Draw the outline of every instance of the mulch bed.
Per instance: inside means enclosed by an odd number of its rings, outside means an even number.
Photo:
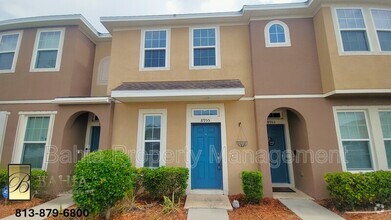
[[[34,198],[30,201],[8,201],[6,205],[6,202],[4,198],[0,199],[0,218],[3,218],[12,215],[14,215],[17,209],[27,209],[36,206],[53,199],[57,197],[55,196],[44,196],[46,197],[38,198]]]
[[[365,213],[349,214],[338,210],[333,204],[330,199],[323,199],[325,200],[320,200],[314,201],[321,205],[348,220],[378,220],[391,219],[391,212],[377,213],[363,214]]]
[[[230,219],[248,220],[249,219],[274,219],[295,220],[300,220],[300,218],[291,211],[277,200],[270,198],[264,198],[260,204],[245,204],[243,195],[234,195],[229,197],[230,201],[238,200],[240,204],[240,208],[228,212]]]
[[[179,207],[177,212],[167,215],[163,213],[163,209],[162,204],[151,200],[147,198],[138,198],[136,204],[137,208],[122,214],[114,214],[110,219],[121,220],[129,220],[149,219],[172,220],[187,220],[187,211],[184,207],[185,199],[187,198],[182,199]]]

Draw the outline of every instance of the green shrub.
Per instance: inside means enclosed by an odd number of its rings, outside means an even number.
[[[91,214],[98,214],[104,212],[109,208],[117,201],[123,198],[125,194],[132,190],[132,168],[130,160],[127,155],[119,151],[109,150],[100,151],[91,153],[78,162],[76,165],[74,173],[75,183],[73,187],[73,197],[76,204],[82,209],[88,209]]]
[[[327,188],[334,204],[339,210],[353,210],[365,208],[373,208],[377,202],[384,205],[389,206],[391,202],[391,171],[375,171],[377,172],[357,173],[344,172],[336,173],[329,173],[324,176],[324,178],[327,184]]]
[[[175,200],[179,199],[184,194],[187,187],[187,183],[189,175],[189,172],[187,168],[177,167],[179,168],[169,167],[160,167],[155,169],[144,168],[142,169],[143,181],[143,186],[149,194],[151,198],[156,199],[162,199],[164,196],[169,197],[174,194]]]
[[[7,170],[5,169],[0,169],[0,190],[1,190],[6,186],[8,181],[8,177]]]
[[[261,200],[263,196],[262,174],[262,173],[258,171],[243,171],[242,174],[242,185],[243,191],[245,195],[245,200],[249,203],[260,203]]]
[[[145,168],[134,168],[136,169],[132,169],[133,179],[133,195],[136,196],[139,194],[143,186],[143,169]]]
[[[31,177],[30,181],[32,196],[44,194],[45,192],[45,184],[43,184],[42,180],[48,176],[47,172],[42,170],[32,170],[31,173]],[[0,169],[0,190],[4,188],[7,184],[8,186],[8,173],[7,169]]]
[[[33,196],[38,195],[38,196],[46,193],[45,192],[46,187],[44,181],[47,178],[48,174],[46,171],[42,170],[32,170],[31,173],[31,186],[32,194]]]

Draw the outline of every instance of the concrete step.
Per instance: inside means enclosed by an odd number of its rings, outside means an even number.
[[[187,195],[187,198],[185,204],[185,209],[223,209],[232,211],[231,210],[233,209],[228,198],[228,196],[224,195],[207,195],[203,194],[198,195],[194,194],[192,195]]]

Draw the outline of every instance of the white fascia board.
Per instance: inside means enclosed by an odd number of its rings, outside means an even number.
[[[60,104],[64,105],[71,104],[108,104],[112,102],[112,101],[111,97],[85,97],[83,98],[56,98],[51,102],[54,104]]]
[[[203,96],[228,96],[230,95],[235,96],[239,95],[242,96],[246,93],[244,88],[232,88],[230,89],[194,89],[172,90],[139,90],[135,91],[135,90],[112,91],[111,97],[116,98],[142,98],[163,97],[170,97]]]

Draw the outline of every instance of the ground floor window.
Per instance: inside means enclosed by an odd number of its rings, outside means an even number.
[[[389,110],[384,107],[364,106],[360,106],[358,107],[335,107],[335,114],[339,143],[341,151],[341,156],[344,170],[349,171],[359,171],[382,170],[391,169],[391,109]]]
[[[9,114],[8,112],[0,111],[0,161],[1,161],[3,145],[4,141],[6,128],[8,116]]]
[[[159,110],[152,109],[148,110],[139,110],[139,124],[138,139],[137,158],[136,165],[139,167],[157,167],[165,165],[165,157],[164,159],[166,144],[166,122],[167,114],[165,109]]]
[[[16,145],[14,149],[13,162],[17,163],[30,164],[33,169],[42,169],[46,170],[47,166],[46,160],[47,154],[51,139],[55,112],[30,112],[28,113],[19,113],[20,115],[18,126],[18,132],[17,136]]]

